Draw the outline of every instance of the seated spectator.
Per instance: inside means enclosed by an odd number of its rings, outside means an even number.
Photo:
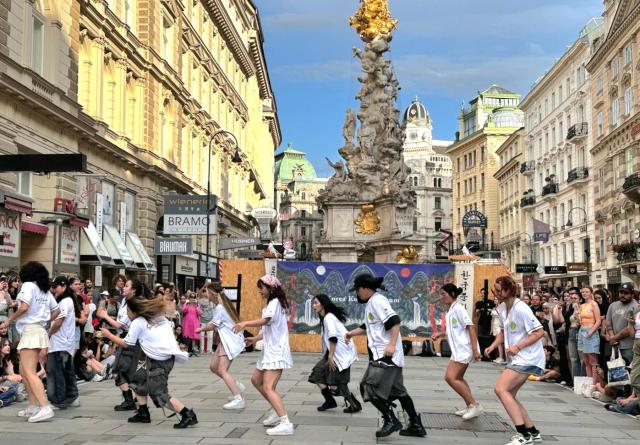
[[[538,377],[534,376],[535,378],[529,380],[542,381],[556,381],[560,376],[560,365],[558,360],[554,357],[555,351],[555,347],[548,345],[544,346],[545,356],[546,360],[545,371],[543,375]]]
[[[609,403],[605,404],[605,409],[623,414],[634,415],[640,415],[640,401],[635,394],[631,394],[631,395],[625,398],[620,397],[616,399],[616,403]]]

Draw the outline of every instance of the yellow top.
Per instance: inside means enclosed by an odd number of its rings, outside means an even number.
[[[349,20],[350,25],[358,32],[364,41],[370,41],[379,35],[383,35],[387,36],[391,34],[391,31],[397,28],[397,19],[392,18],[389,9],[387,0],[361,0],[359,10]]]

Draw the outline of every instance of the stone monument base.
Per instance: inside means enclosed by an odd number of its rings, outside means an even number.
[[[331,262],[361,262],[398,263],[397,255],[406,247],[415,246],[415,241],[408,240],[413,234],[413,213],[412,209],[397,208],[392,198],[383,198],[372,202],[333,202],[324,204],[324,235],[317,246],[322,261]]]

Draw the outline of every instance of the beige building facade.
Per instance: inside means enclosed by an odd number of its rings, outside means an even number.
[[[523,126],[522,112],[518,109],[519,95],[498,86],[494,85],[471,100],[469,108],[462,110],[459,119],[458,139],[449,148],[447,152],[453,163],[453,212],[454,239],[458,248],[467,245],[476,255],[494,257],[499,256],[500,220],[498,195],[498,180],[494,176],[501,167],[497,151],[510,135]]]
[[[2,61],[0,105],[0,150],[6,154],[86,154],[88,166],[84,172],[2,174],[2,187],[33,203],[21,244],[18,263],[33,259],[43,261],[54,273],[100,274],[106,283],[118,271],[171,282],[177,274],[202,281],[206,263],[204,237],[193,236],[195,254],[181,258],[154,256],[154,239],[163,233],[163,197],[168,194],[206,195],[208,178],[212,194],[217,195],[218,232],[212,236],[211,253],[216,253],[216,237],[252,235],[256,230],[249,211],[273,202],[273,154],[281,139],[275,103],[264,57],[258,12],[251,1],[116,0],[105,2],[66,0],[7,0],[0,9],[0,17],[9,25],[0,29],[0,57]],[[96,241],[95,227],[104,232]],[[210,257],[210,268],[215,270],[215,258]],[[79,255],[69,254],[77,246]]]
[[[596,173],[591,187],[596,205],[595,250],[593,282],[597,286],[605,286],[614,291],[624,282],[634,282],[636,286],[640,285],[637,269],[639,263],[640,229],[638,214],[640,158],[638,148],[640,141],[640,108],[638,104],[640,77],[640,2],[624,0],[604,1],[605,36],[593,45],[594,54],[586,66],[592,80],[588,91],[593,107],[590,124],[594,130],[590,134],[592,146],[591,151]]]
[[[591,55],[592,42],[602,38],[603,26],[601,17],[590,20],[582,30],[578,38],[557,61],[536,83],[520,105],[525,114],[525,150],[522,171],[526,182],[522,208],[525,218],[523,229],[530,237],[535,237],[533,219],[543,222],[549,226],[548,241],[535,242],[535,246],[538,251],[538,272],[536,278],[544,285],[558,286],[570,280],[575,285],[590,282],[590,276],[595,224],[594,217],[594,202],[590,184],[594,173],[590,151],[590,131],[591,103],[588,93],[590,79],[585,66]]]

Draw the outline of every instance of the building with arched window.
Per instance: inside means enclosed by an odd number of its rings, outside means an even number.
[[[180,258],[154,257],[154,239],[162,235],[163,201],[167,194],[205,195],[208,181],[217,199],[218,230],[212,238],[211,251],[215,253],[217,236],[251,236],[258,232],[250,215],[252,208],[271,205],[273,201],[273,155],[281,140],[275,99],[271,86],[262,45],[264,39],[256,6],[251,1],[159,0],[139,1],[11,0],[0,7],[9,26],[0,27],[0,154],[86,154],[87,171],[37,175],[30,172],[0,173],[0,207],[15,194],[14,209],[0,208],[23,222],[17,229],[11,262],[0,259],[0,270],[28,260],[43,261],[53,273],[77,273],[107,280],[120,270],[151,280],[155,278],[173,282]],[[193,236],[194,255],[183,259],[192,261],[194,279],[205,279],[200,272],[207,260],[204,236]],[[222,130],[232,134],[235,138],[211,138]],[[135,252],[143,248],[145,261]]]
[[[414,233],[413,237],[420,248],[420,261],[429,262],[447,259],[449,252],[438,244],[447,236],[440,230],[452,230],[452,193],[451,182],[452,166],[450,158],[445,153],[451,141],[440,141],[432,139],[432,121],[425,106],[416,98],[406,110],[404,115],[405,131],[404,154],[405,163],[411,170],[408,179],[410,185],[416,194],[416,215],[414,221]]]

